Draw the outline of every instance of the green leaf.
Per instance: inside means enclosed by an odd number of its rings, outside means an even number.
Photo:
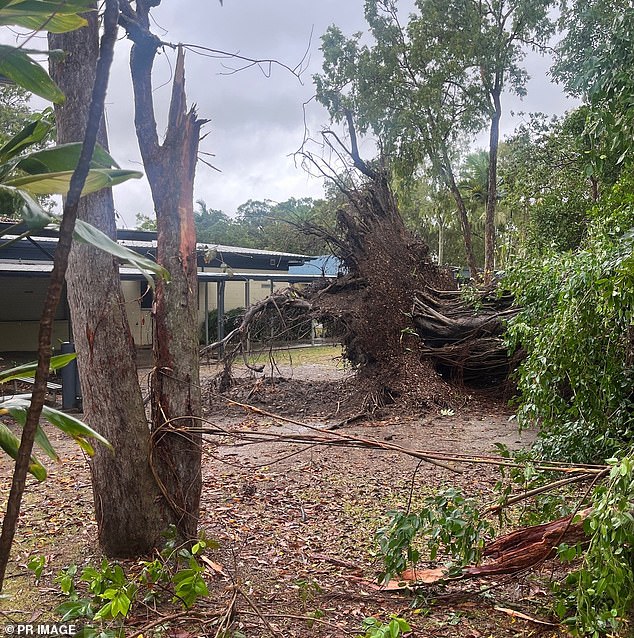
[[[32,153],[18,162],[16,167],[32,175],[70,171],[74,171],[78,163],[82,148],[82,143],[70,143],[56,146]],[[91,168],[119,168],[115,161],[103,147],[96,145],[90,165]]]
[[[84,617],[91,618],[93,613],[92,608],[92,601],[89,599],[80,599],[76,600],[70,600],[61,604],[55,609],[55,613],[61,617],[61,621],[62,623]]]
[[[170,278],[167,270],[155,262],[142,256],[127,248],[118,244],[105,234],[89,224],[81,220],[77,220],[75,228],[75,239],[99,248],[136,268],[145,276],[150,286],[154,287],[154,282],[152,278],[152,274],[157,276],[168,282]]]
[[[20,9],[33,14],[40,12],[47,15],[52,13],[63,15],[68,14],[85,12],[93,9],[91,8],[92,0],[0,0],[0,13],[10,10]]]
[[[66,195],[68,191],[73,171],[66,171],[17,177],[7,180],[6,185],[21,188],[37,195],[59,194]],[[98,191],[106,187],[110,187],[128,180],[141,178],[143,174],[137,171],[114,169],[90,169],[82,191],[82,196]]]
[[[49,135],[53,127],[53,122],[43,118],[29,123],[20,131],[6,142],[0,149],[0,161],[5,162],[16,155],[29,146],[40,143]]]
[[[53,222],[54,218],[40,206],[39,202],[26,191],[21,189],[15,189],[15,193],[23,199],[23,205],[20,211],[21,218],[26,225],[31,230],[36,230],[44,228]],[[3,189],[9,189],[10,187],[4,186]]]
[[[49,440],[42,428],[38,425],[35,435],[34,442],[46,453],[48,457],[57,462],[61,460]],[[12,412],[9,409],[9,413],[23,428],[26,422],[26,411],[16,411]],[[5,402],[0,403],[0,409],[4,406]]]
[[[44,30],[53,33],[63,33],[75,30],[88,25],[87,20],[76,14],[58,15],[53,15],[42,13],[36,15],[26,11],[8,9],[0,12],[0,25],[16,25],[28,29],[36,31],[40,31]]]
[[[51,443],[43,429],[38,425],[36,432],[34,441],[47,455],[52,461],[58,462],[61,460],[59,456],[53,447]]]
[[[34,378],[38,362],[36,361],[12,368],[6,370],[0,371],[0,383],[4,383],[21,377]],[[72,361],[76,359],[76,353],[69,353],[51,357],[50,364],[50,371],[53,372],[66,366]]]
[[[64,102],[64,94],[50,78],[42,66],[33,61],[24,51],[5,45],[0,45],[0,74],[9,78],[19,85],[31,92],[45,99],[57,103]]]
[[[95,439],[113,451],[112,445],[102,436],[97,432],[81,421],[70,415],[57,410],[48,406],[43,406],[42,411],[42,416],[52,424],[66,434],[72,437],[80,447],[90,455],[94,455],[94,450],[87,439]],[[27,411],[30,404],[30,400],[14,398],[4,401],[0,406],[0,413],[9,413],[17,420],[24,419]]]
[[[10,456],[15,460],[17,459],[20,441],[5,424],[0,423],[0,447]],[[28,470],[37,480],[41,482],[45,480],[47,476],[46,468],[38,461],[36,457],[31,456]],[[0,404],[0,415],[6,413],[2,404]]]

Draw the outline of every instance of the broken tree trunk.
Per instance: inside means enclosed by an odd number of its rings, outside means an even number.
[[[583,522],[591,513],[592,509],[588,508],[576,514],[535,526],[519,529],[499,537],[485,547],[483,556],[492,560],[482,565],[464,568],[464,575],[474,577],[501,574],[511,574],[532,568],[555,555],[559,545],[565,542],[569,545],[574,545],[586,539]]]
[[[562,543],[574,545],[588,540],[584,530],[584,521],[591,513],[590,507],[576,514],[543,524],[519,529],[499,537],[485,547],[483,557],[492,559],[480,565],[472,565],[464,567],[459,575],[448,577],[445,568],[412,568],[407,570],[397,578],[389,581],[384,588],[388,590],[410,589],[423,584],[428,585],[442,582],[502,575],[512,575],[538,567],[546,560],[555,556],[558,548]]]
[[[201,486],[201,435],[187,429],[196,426],[201,414],[197,328],[198,294],[196,241],[193,208],[193,187],[202,120],[198,119],[194,107],[187,111],[185,90],[184,51],[179,46],[175,70],[167,130],[163,144],[159,143],[153,103],[151,74],[154,60],[161,42],[149,31],[149,10],[161,0],[137,0],[135,12],[126,1],[122,5],[123,24],[134,43],[131,53],[131,65],[135,104],[135,125],[145,170],[150,184],[156,213],[158,237],[157,261],[169,271],[171,278],[169,283],[158,282],[154,304],[154,372],[152,382],[152,463],[157,480],[171,509],[173,522],[182,538],[188,540],[196,537],[199,513]]]

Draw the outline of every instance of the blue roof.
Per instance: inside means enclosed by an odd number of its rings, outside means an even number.
[[[336,276],[339,272],[341,263],[339,259],[332,255],[322,255],[306,261],[303,265],[293,266],[289,266],[289,273],[294,274],[303,274],[317,276],[321,275],[326,276]]]

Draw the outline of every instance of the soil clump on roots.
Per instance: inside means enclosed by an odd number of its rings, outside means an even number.
[[[413,236],[404,225],[384,171],[371,169],[363,163],[367,179],[363,186],[346,191],[347,203],[337,212],[337,230],[332,232],[307,224],[303,230],[325,237],[341,264],[341,274],[334,280],[324,279],[304,288],[293,287],[277,293],[248,309],[240,326],[220,342],[228,351],[223,372],[213,385],[219,391],[228,391],[234,383],[230,366],[238,354],[246,352],[246,344],[255,326],[273,316],[282,333],[300,322],[316,320],[330,327],[343,346],[343,355],[356,373],[345,391],[345,408],[348,413],[381,414],[392,406],[409,413],[426,412],[432,407],[449,408],[462,401],[464,384],[476,380],[484,386],[504,381],[509,370],[507,353],[500,336],[503,329],[501,317],[512,312],[510,300],[475,289],[471,300],[465,301],[452,274],[436,265],[426,244]],[[232,389],[233,395],[256,400],[265,383],[274,383],[272,378],[244,392]],[[245,357],[245,365],[262,373],[264,368],[250,365]],[[220,344],[211,344],[206,352]]]

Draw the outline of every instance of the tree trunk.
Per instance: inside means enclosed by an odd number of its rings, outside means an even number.
[[[198,427],[202,410],[199,374],[197,314],[198,310],[197,258],[193,206],[193,185],[202,120],[197,119],[195,109],[186,110],[184,52],[179,47],[175,71],[167,131],[163,145],[159,144],[152,98],[151,72],[159,41],[149,31],[149,8],[158,4],[156,0],[136,1],[136,13],[126,8],[126,14],[142,31],[140,37],[133,28],[127,30],[134,43],[131,53],[131,65],[135,102],[135,122],[138,140],[155,207],[158,236],[157,261],[170,272],[171,282],[158,282],[154,310],[154,370],[152,390],[152,462],[163,493],[170,507],[172,520],[184,540],[193,539],[197,532],[201,487],[201,435],[186,429]]]
[[[455,176],[451,170],[446,170],[447,185],[455,200],[461,225],[465,250],[465,254],[471,277],[474,281],[478,279],[478,271],[477,264],[473,250],[471,226],[468,216],[468,212],[462,195],[455,180]],[[448,159],[445,166],[449,166]]]
[[[501,89],[497,85],[492,92],[493,112],[490,130],[489,153],[488,190],[487,195],[485,225],[485,246],[484,279],[485,284],[490,284],[495,268],[495,258],[496,240],[495,217],[497,202],[497,163],[499,140],[499,127],[501,116],[501,103],[500,99]]]
[[[437,222],[438,220],[438,266],[442,266],[444,262],[444,247],[445,223],[441,216],[439,216]]]
[[[115,448],[115,455],[99,445],[91,464],[96,519],[99,527],[99,541],[105,552],[112,556],[139,556],[155,547],[166,524],[158,497],[160,493],[149,464],[150,435],[136,369],[134,344],[127,320],[116,260],[106,253],[88,245],[76,244],[72,250],[67,277],[68,297],[73,323],[86,422],[109,440]],[[67,57],[51,63],[51,75],[67,96],[66,103],[56,108],[58,143],[83,140],[98,50],[97,11],[86,14],[90,26],[69,33],[49,36],[51,48],[65,49]],[[110,188],[81,199],[78,216],[114,238],[116,233],[114,207]],[[105,129],[102,121],[99,142],[107,148]]]

